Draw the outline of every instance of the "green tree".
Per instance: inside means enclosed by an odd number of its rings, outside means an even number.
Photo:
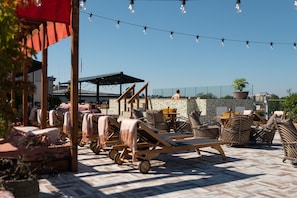
[[[289,92],[291,93],[281,101],[281,104],[283,108],[283,110],[288,118],[290,118],[294,121],[296,122],[297,120],[297,93],[293,93]]]
[[[235,97],[228,95],[225,96],[220,98],[223,99],[233,99]]]
[[[217,98],[214,94],[210,93],[205,93],[207,94],[203,93],[199,93],[198,95],[197,93],[197,97],[199,97],[201,99],[217,99]]]
[[[20,1],[18,0],[0,0],[0,66],[1,70],[0,75],[0,138],[10,129],[10,124],[14,118],[16,112],[13,107],[14,101],[9,98],[11,90],[15,90],[16,94],[22,93],[22,90],[27,89],[28,93],[30,93],[34,90],[30,83],[26,83],[21,80],[15,80],[12,78],[13,74],[21,73],[24,66],[28,67],[31,63],[31,58],[26,55],[25,52],[26,50],[32,55],[36,54],[30,49],[29,49],[22,43],[23,31],[20,31],[24,28],[16,15],[16,7]]]

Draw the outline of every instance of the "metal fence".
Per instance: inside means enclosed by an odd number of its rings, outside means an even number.
[[[233,96],[234,89],[231,85],[229,86],[214,86],[196,87],[176,88],[158,89],[154,89],[153,92],[153,96],[162,98],[171,97],[176,91],[178,88],[180,91],[181,97],[198,97],[202,95],[205,96],[214,96],[217,98],[222,98],[228,96],[234,97]],[[249,95],[253,96],[253,85],[247,85],[244,90],[245,91],[249,91]]]

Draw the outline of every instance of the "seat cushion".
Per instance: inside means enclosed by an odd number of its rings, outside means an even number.
[[[192,126],[192,127],[196,127],[202,125],[200,121],[200,119],[201,111],[195,111],[197,110],[193,111],[189,114],[189,120]]]
[[[133,114],[134,118],[142,120],[144,119],[144,116],[142,111],[137,109],[133,109]]]

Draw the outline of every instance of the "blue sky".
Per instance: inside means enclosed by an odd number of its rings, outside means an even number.
[[[244,77],[253,87],[255,93],[264,92],[285,96],[289,88],[296,93],[297,75],[297,51],[293,47],[293,43],[297,41],[297,11],[292,0],[241,0],[241,6],[242,12],[238,14],[235,10],[235,0],[186,0],[186,13],[182,15],[179,9],[181,2],[177,0],[134,0],[134,7],[135,11],[132,15],[128,10],[129,0],[87,0],[86,10],[81,10],[80,17],[80,64],[80,77],[91,76],[122,71],[127,74],[143,79],[149,83],[149,93],[154,89],[214,86],[220,86],[231,85],[235,78]],[[48,75],[57,78],[55,83],[68,81],[71,77],[70,37],[48,48]],[[118,92],[118,86],[101,87],[99,91],[112,92]],[[92,21],[88,20],[89,12],[93,14]],[[120,20],[120,28],[116,27],[116,20]],[[143,33],[143,26],[147,26],[147,34]],[[199,35],[199,43],[195,42],[195,35]],[[93,89],[92,85],[84,85],[86,89]],[[221,43],[222,38],[226,39],[223,47]],[[169,37],[171,30],[173,33],[173,40]],[[247,39],[249,43],[249,48],[245,47]],[[269,45],[273,41],[273,50]],[[41,60],[40,53],[37,60]]]

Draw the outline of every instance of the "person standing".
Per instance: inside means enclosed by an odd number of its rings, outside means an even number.
[[[176,90],[176,93],[170,98],[173,99],[180,99],[181,98],[180,94],[180,90],[178,90],[180,89]]]

